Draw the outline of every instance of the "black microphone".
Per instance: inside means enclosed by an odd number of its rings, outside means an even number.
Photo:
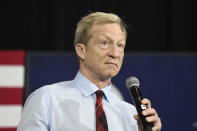
[[[143,100],[142,95],[139,87],[140,83],[139,80],[135,77],[130,77],[128,78],[127,78],[126,82],[126,86],[130,91],[131,96],[132,94],[132,98],[138,113],[138,115],[142,124],[144,131],[152,131],[153,123],[148,122],[145,120],[145,116],[143,114],[142,116],[142,111],[148,108],[147,107],[147,106],[141,103],[142,98]]]

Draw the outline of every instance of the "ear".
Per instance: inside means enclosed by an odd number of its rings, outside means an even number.
[[[86,46],[84,44],[78,43],[76,44],[75,45],[75,49],[78,57],[83,60],[84,58],[85,60],[86,52]]]

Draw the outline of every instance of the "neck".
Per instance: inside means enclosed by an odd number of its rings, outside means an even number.
[[[81,69],[80,70],[81,75],[82,74],[91,81],[100,89],[104,88],[105,87],[111,83],[111,78],[108,78],[104,79],[106,78],[101,78],[94,74],[95,73],[86,72]]]

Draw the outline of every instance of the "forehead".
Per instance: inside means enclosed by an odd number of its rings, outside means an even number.
[[[118,37],[123,37],[125,40],[126,34],[121,28],[119,24],[115,23],[108,23],[106,24],[94,24],[91,29],[90,31],[90,35],[101,35],[99,34],[112,35]]]

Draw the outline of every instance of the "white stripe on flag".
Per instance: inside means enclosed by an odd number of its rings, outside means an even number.
[[[17,127],[21,117],[22,108],[23,107],[19,105],[17,106],[18,105],[6,106],[2,106],[1,104],[0,109],[0,127]]]
[[[21,87],[21,89],[24,85],[24,66],[22,65],[0,65],[0,88],[1,86],[4,87]]]

